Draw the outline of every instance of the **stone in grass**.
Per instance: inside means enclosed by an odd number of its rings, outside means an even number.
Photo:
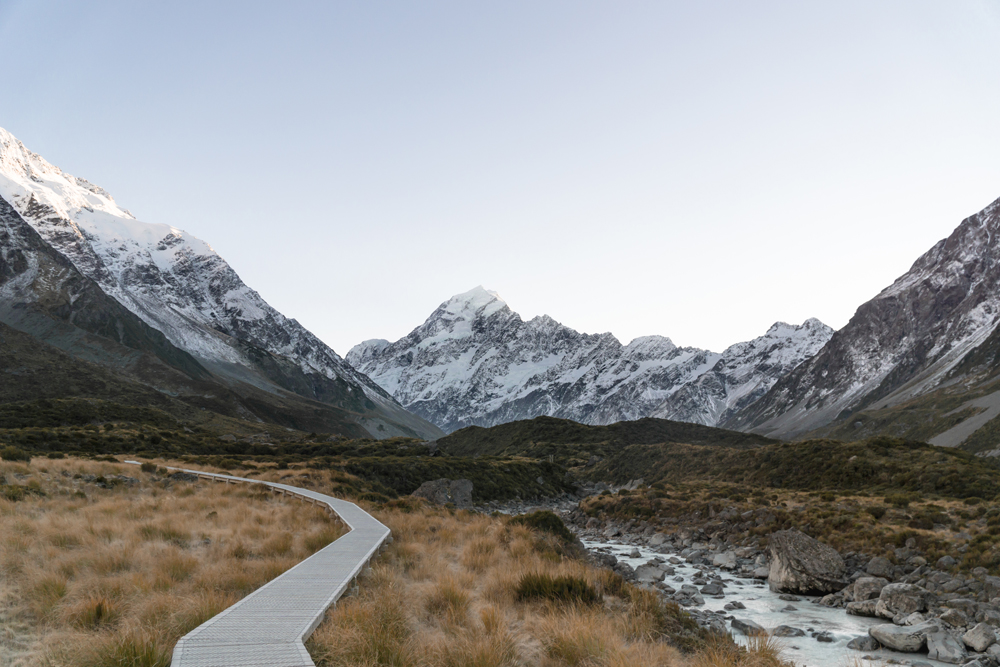
[[[467,479],[454,480],[444,478],[436,480],[425,482],[410,495],[424,498],[435,504],[442,505],[451,503],[460,508],[472,507],[472,499],[473,483]]]
[[[800,637],[805,635],[805,632],[801,629],[786,625],[780,625],[775,628],[771,634],[778,637]]]
[[[991,646],[997,642],[996,634],[992,626],[986,623],[979,623],[963,635],[962,639],[965,645],[976,652],[984,652]]]
[[[940,631],[927,634],[926,638],[928,653],[928,658],[934,660],[951,664],[960,664],[965,662],[967,658],[967,654],[965,646],[961,641],[946,631]]]
[[[747,636],[766,635],[767,633],[766,629],[753,621],[734,618],[731,623],[733,629]]]

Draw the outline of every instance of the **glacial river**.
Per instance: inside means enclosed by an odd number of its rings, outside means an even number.
[[[768,629],[783,625],[800,629],[808,633],[801,637],[778,638],[784,647],[784,657],[798,666],[811,667],[877,667],[891,660],[898,664],[928,665],[936,667],[953,667],[940,662],[929,660],[925,654],[913,653],[901,653],[884,649],[871,652],[864,652],[846,648],[848,642],[853,638],[867,634],[869,627],[886,622],[878,619],[848,615],[843,609],[826,607],[814,603],[817,598],[802,595],[800,601],[792,602],[780,599],[776,593],[771,592],[765,582],[740,578],[722,570],[710,568],[721,576],[726,584],[724,598],[705,597],[705,605],[698,608],[704,611],[721,611],[723,620],[730,616],[738,619],[752,621]],[[655,557],[667,559],[673,554],[661,554],[640,546],[584,541],[584,545],[592,551],[610,553],[635,568]],[[678,590],[683,583],[690,584],[695,575],[702,571],[686,562],[671,565],[676,575],[666,577],[665,583]],[[810,630],[833,634],[833,643],[819,642],[811,636]],[[741,602],[747,609],[724,611],[723,606],[729,602]],[[736,641],[745,643],[747,638],[740,633],[731,631]],[[630,558],[628,554],[637,547],[640,553],[640,558]],[[863,655],[871,655],[875,660],[871,662],[861,661]],[[726,627],[731,630],[730,622],[726,621]]]

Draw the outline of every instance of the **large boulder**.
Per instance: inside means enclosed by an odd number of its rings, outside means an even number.
[[[472,497],[473,483],[467,479],[452,480],[444,478],[436,480],[425,482],[410,495],[424,498],[435,504],[443,505],[450,503],[460,508],[470,507],[472,503]]]
[[[883,588],[889,583],[885,578],[879,577],[863,577],[855,581],[852,588],[854,601],[858,602],[878,599]]]
[[[845,565],[842,558],[836,550],[796,530],[778,531],[770,535],[768,548],[770,564],[768,580],[771,591],[810,594],[826,594],[842,590],[849,583],[844,580]]]
[[[962,639],[966,646],[975,651],[980,652],[984,652],[997,641],[997,636],[992,626],[986,623],[979,623],[963,635]]]
[[[893,565],[889,560],[883,557],[874,557],[868,564],[865,572],[871,576],[891,579],[893,571]]]
[[[926,636],[928,653],[928,658],[951,664],[961,664],[965,662],[968,656],[963,642],[949,633],[943,630],[938,632],[930,633]]]
[[[886,647],[903,652],[916,652],[921,650],[925,645],[929,634],[940,631],[940,625],[933,622],[928,622],[912,626],[899,626],[889,623],[869,627],[869,635]]]
[[[927,601],[928,591],[914,584],[897,583],[885,585],[881,590],[875,611],[877,616],[891,620],[898,615],[907,616],[915,612],[921,612],[927,610]]]

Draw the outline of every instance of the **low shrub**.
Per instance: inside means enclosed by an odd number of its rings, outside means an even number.
[[[0,459],[7,461],[15,461],[30,462],[31,458],[30,454],[19,448],[12,446],[6,446],[0,450]]]
[[[523,525],[533,529],[551,534],[558,538],[565,543],[570,544],[575,542],[575,535],[568,529],[560,518],[552,512],[547,510],[539,510],[534,512],[517,516],[510,520],[510,524]]]
[[[147,473],[153,473],[157,471],[157,467],[154,463],[148,462],[143,462],[140,467],[141,471]]]
[[[597,604],[602,602],[602,597],[589,582],[580,577],[570,576],[562,576],[554,577],[548,574],[540,573],[527,573],[521,577],[516,590],[516,598],[520,601],[544,600],[574,603]]]

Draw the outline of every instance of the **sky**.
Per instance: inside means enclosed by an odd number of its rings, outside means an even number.
[[[525,319],[544,313],[584,333],[612,332],[624,342],[650,333],[715,351],[762,334],[773,322],[818,318],[836,328],[963,220],[1000,196],[1000,1],[687,2],[223,2],[152,3],[54,0],[0,0],[0,59],[5,65],[0,124],[49,161],[106,189],[141,220],[174,225],[208,242],[272,305],[305,325],[342,354],[362,339],[403,337],[449,297],[480,284],[499,293]]]

